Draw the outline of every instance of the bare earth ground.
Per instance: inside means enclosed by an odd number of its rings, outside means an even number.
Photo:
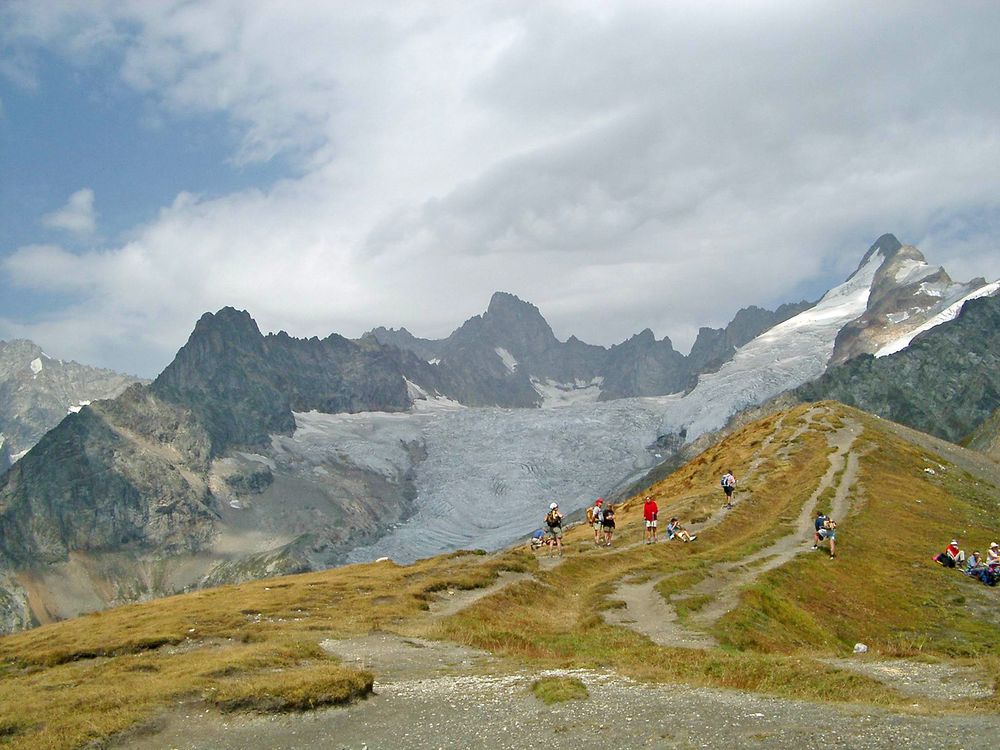
[[[136,750],[233,750],[245,748],[279,748],[289,750],[405,748],[637,748],[767,748],[771,750],[888,749],[968,750],[981,747],[1000,730],[1000,717],[991,715],[926,717],[897,714],[866,706],[842,705],[832,706],[763,697],[745,692],[671,686],[643,686],[607,673],[557,672],[577,676],[587,685],[591,698],[545,707],[528,691],[535,674],[433,677],[376,683],[376,696],[352,706],[299,715],[221,717],[215,712],[176,711],[155,735],[135,738],[124,746]]]

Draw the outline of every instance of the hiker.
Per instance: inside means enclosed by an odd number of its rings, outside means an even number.
[[[987,564],[994,564],[1000,562],[1000,546],[995,541],[990,544],[987,554]]]
[[[645,523],[645,543],[649,544],[657,542],[656,541],[658,506],[652,496],[647,496],[644,503],[643,510],[643,515]]]
[[[812,549],[815,551],[823,540],[829,540],[830,544],[830,558],[834,559],[836,555],[835,549],[836,545],[836,530],[837,524],[832,518],[826,515],[820,510],[817,514],[814,524],[815,528]]]
[[[965,554],[959,547],[958,539],[952,539],[945,550],[932,558],[936,562],[948,568],[954,568],[965,561]]]
[[[673,540],[675,537],[680,539],[684,542],[689,542],[694,540],[698,537],[696,535],[692,535],[685,529],[681,526],[677,517],[672,517],[666,528],[668,540]]]
[[[601,536],[603,532],[603,499],[598,497],[592,507],[588,509],[588,521],[592,526],[595,534],[594,539],[595,545],[600,545]]]
[[[563,534],[562,527],[563,516],[558,509],[558,504],[554,502],[550,504],[548,513],[545,517],[545,524],[547,525],[549,533],[548,543],[549,549],[549,556],[553,555],[553,544],[561,557],[562,553],[562,546],[561,542]]]
[[[602,518],[602,525],[604,542],[604,546],[610,547],[612,544],[612,539],[615,528],[615,512],[613,504],[611,504],[603,511]]]
[[[986,567],[983,561],[981,553],[978,551],[974,551],[968,558],[965,573],[966,575],[973,576],[977,575],[980,569]]]
[[[540,549],[545,543],[545,535],[543,529],[538,529],[533,534],[530,540],[530,549],[533,551]]]
[[[726,502],[723,507],[729,509],[733,507],[732,501],[734,489],[737,483],[737,481],[731,470],[727,470],[721,479],[721,485],[725,493],[726,498]]]

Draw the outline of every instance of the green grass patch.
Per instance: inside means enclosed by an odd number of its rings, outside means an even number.
[[[530,688],[537,699],[547,705],[574,700],[585,700],[589,698],[589,692],[586,686],[580,679],[571,677],[547,677],[535,681]]]

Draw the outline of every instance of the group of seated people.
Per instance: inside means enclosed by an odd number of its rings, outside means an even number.
[[[989,585],[996,585],[1000,578],[1000,545],[995,541],[990,544],[985,558],[979,551],[975,551],[968,555],[959,546],[958,539],[952,539],[944,551],[933,557],[934,561],[946,567],[959,569],[967,575],[975,577]]]

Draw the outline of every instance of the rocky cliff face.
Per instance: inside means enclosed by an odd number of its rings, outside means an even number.
[[[821,378],[798,389],[795,395],[804,400],[834,399],[954,442],[959,442],[986,420],[1000,405],[1000,298],[987,297],[968,301],[956,319],[921,334],[903,351],[880,359],[867,354],[831,368]]]
[[[15,340],[7,342],[0,340],[0,434],[10,456],[19,457],[39,441],[42,435],[57,424],[69,413],[92,401],[115,397],[138,378],[106,370],[51,358],[32,342],[27,340]]]
[[[116,399],[96,402],[67,417],[0,478],[0,576],[7,586],[0,594],[0,623],[40,621],[138,597],[164,595],[192,585],[266,575],[340,561],[351,544],[361,543],[406,516],[413,494],[406,467],[387,473],[370,472],[330,454],[306,464],[286,447],[275,452],[273,437],[292,434],[297,424],[293,412],[399,411],[411,406],[404,371],[416,374],[432,389],[438,377],[432,366],[399,349],[335,336],[300,341],[283,334],[263,336],[248,314],[228,308],[201,318],[185,347],[151,386],[133,385]],[[60,602],[50,601],[42,591],[62,591]]]

